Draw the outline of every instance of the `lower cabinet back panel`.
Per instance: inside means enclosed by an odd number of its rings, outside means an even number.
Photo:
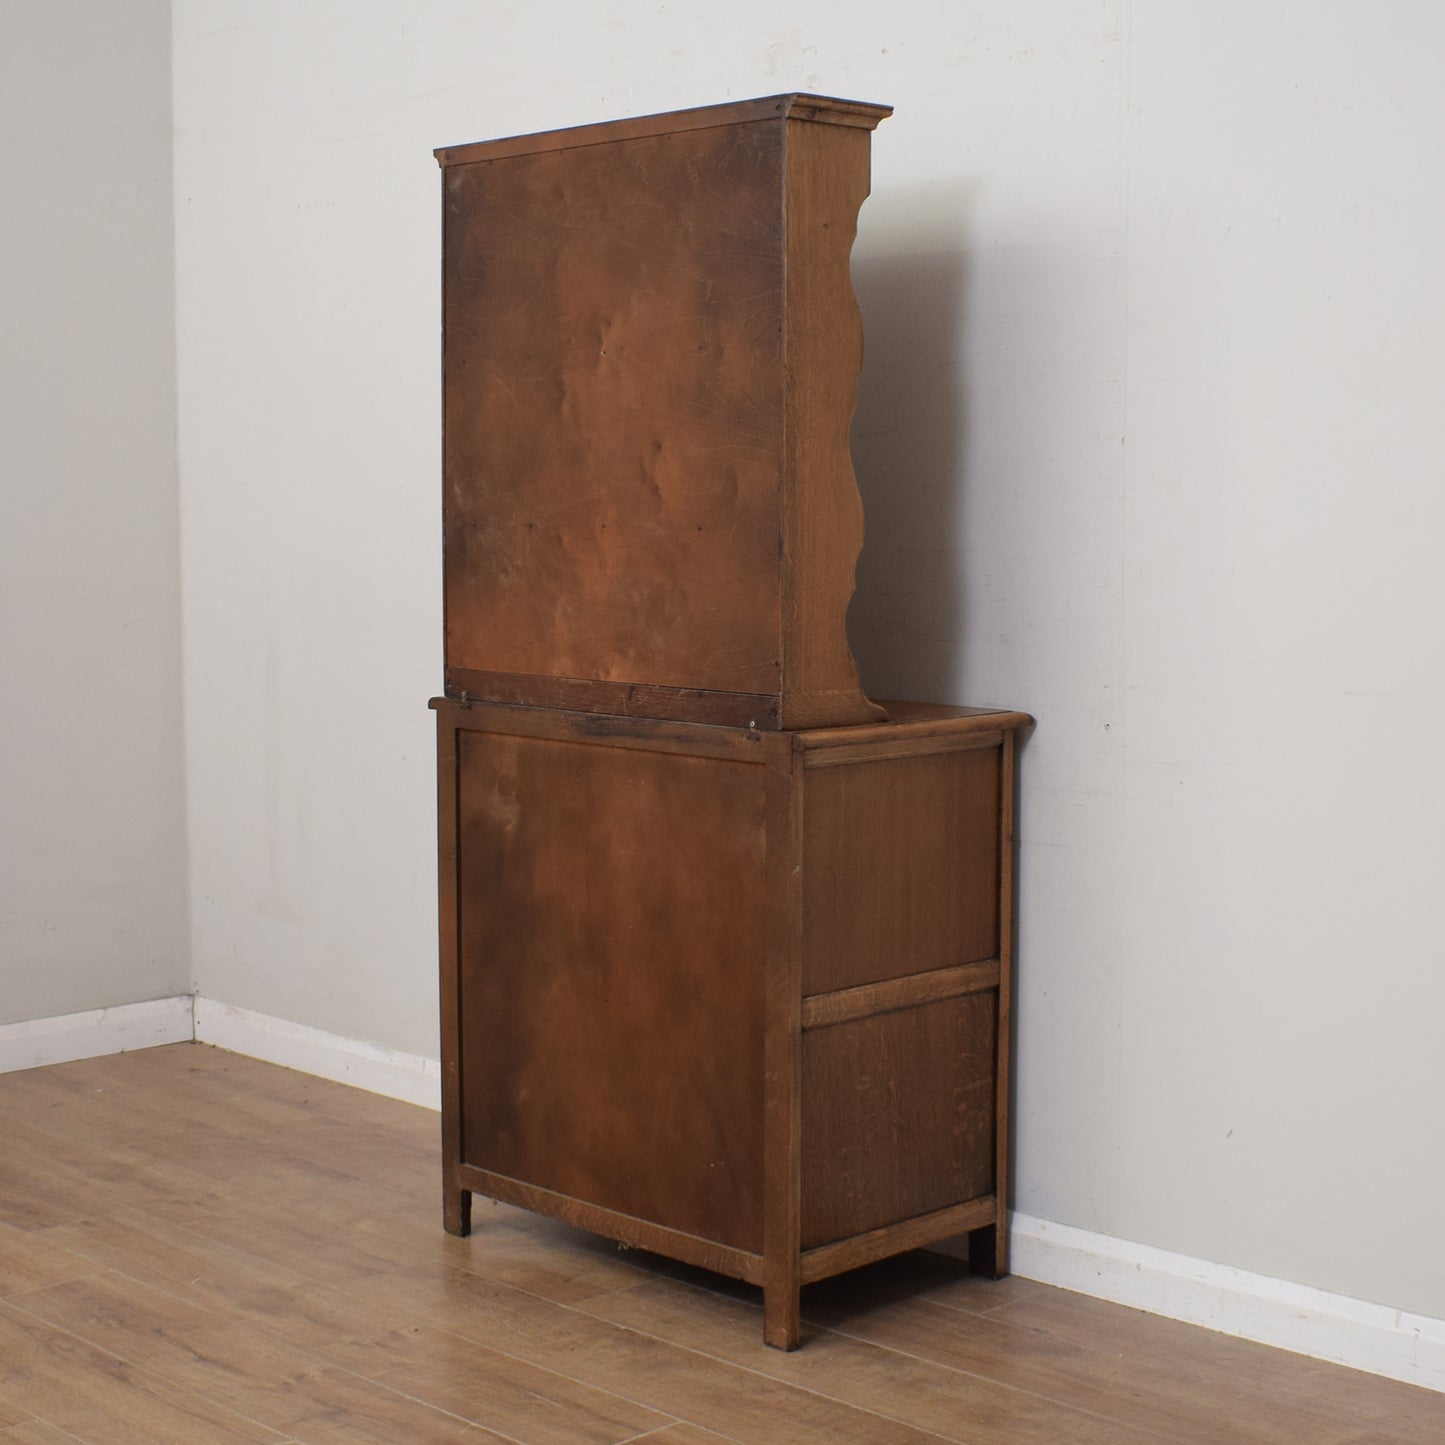
[[[995,1182],[995,1068],[997,992],[990,990],[810,1030],[803,1037],[802,1116],[802,1248],[813,1248],[991,1193]]]
[[[459,1018],[463,1162],[604,1207],[756,1253],[762,1246],[765,769],[757,764],[671,752],[476,731],[458,732]]]

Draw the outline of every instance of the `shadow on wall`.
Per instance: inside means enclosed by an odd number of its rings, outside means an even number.
[[[866,531],[847,628],[865,691],[872,696],[956,703],[962,670],[962,541],[960,534],[966,418],[960,363],[966,257],[955,250],[897,256],[854,257],[853,280],[863,318],[865,356],[852,432],[853,457],[863,501]]]

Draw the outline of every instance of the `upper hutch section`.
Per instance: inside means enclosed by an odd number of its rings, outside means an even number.
[[[869,133],[890,108],[804,95],[788,95],[438,150],[444,181],[444,499],[447,692],[480,699],[773,729],[864,723],[883,715],[861,692],[845,629],[864,520],[847,442],[863,345],[848,265],[860,206],[869,189]]]

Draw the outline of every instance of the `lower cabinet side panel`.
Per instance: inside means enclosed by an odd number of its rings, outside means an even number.
[[[995,1075],[998,992],[993,989],[808,1030],[803,1037],[802,1158],[802,1247],[810,1249],[992,1194],[995,1180]]]

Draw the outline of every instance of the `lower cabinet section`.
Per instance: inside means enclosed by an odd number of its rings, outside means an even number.
[[[799,1285],[918,1245],[972,1230],[976,1266],[1005,1272],[1013,755],[1024,714],[892,704],[889,722],[789,734],[438,699],[445,1225],[466,1234],[471,1193],[480,1192],[764,1286],[766,1340],[787,1349],[797,1344]]]

